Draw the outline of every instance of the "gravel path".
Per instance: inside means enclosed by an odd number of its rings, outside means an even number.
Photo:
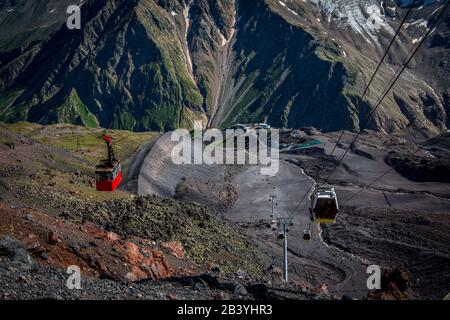
[[[317,286],[326,283],[330,291],[356,296],[366,295],[366,266],[374,262],[384,266],[409,265],[415,271],[425,269],[411,265],[414,260],[413,256],[398,261],[390,256],[400,254],[404,247],[395,241],[395,232],[382,234],[377,231],[386,228],[382,219],[363,232],[367,235],[376,230],[377,236],[363,237],[355,236],[367,226],[363,220],[358,220],[360,224],[354,225],[348,210],[369,208],[382,216],[386,210],[411,210],[419,213],[450,214],[450,184],[433,182],[413,182],[393,171],[357,198],[347,201],[348,197],[391,168],[383,161],[387,151],[383,139],[372,135],[362,135],[355,150],[349,152],[342,164],[329,180],[337,189],[343,213],[336,224],[326,229],[326,235],[317,225],[312,225],[313,240],[307,244],[302,241],[303,230],[309,226],[308,199],[297,209],[299,202],[315,183],[301,168],[305,168],[309,175],[315,175],[316,167],[321,160],[327,158],[322,175],[326,175],[351,141],[352,134],[345,134],[342,145],[337,147],[334,157],[330,157],[336,136],[332,134],[327,136],[313,133],[308,137],[323,141],[324,149],[316,148],[295,154],[282,155],[279,173],[273,177],[260,176],[260,167],[247,167],[234,170],[229,178],[236,194],[234,202],[219,213],[221,217],[245,228],[247,232],[272,259],[275,265],[281,266],[281,242],[276,239],[276,234],[267,227],[271,217],[270,195],[276,194],[278,203],[277,210],[279,216],[288,217],[295,213],[289,239],[291,279]],[[170,197],[175,195],[175,190],[181,178],[196,182],[193,188],[199,190],[208,189],[209,194],[214,194],[224,188],[224,169],[219,166],[175,166],[168,155],[171,145],[166,134],[156,145],[145,160],[140,179],[140,192],[157,194]],[[433,288],[419,285],[420,292],[414,292],[413,297],[433,297]],[[215,203],[206,193],[196,197],[195,201],[208,205]],[[405,149],[407,153],[415,147],[410,143],[401,143],[394,148]],[[418,247],[428,242],[438,246],[428,233],[424,232],[425,242],[419,242]],[[441,253],[437,253],[436,266],[442,262]],[[402,241],[411,241],[412,234],[407,234]],[[388,261],[396,261],[394,265]],[[412,215],[406,212],[405,216]]]
[[[269,199],[274,192],[277,196],[277,211],[280,217],[289,217],[295,214],[294,225],[291,229],[290,238],[291,267],[293,279],[299,282],[308,283],[313,286],[319,286],[326,283],[331,291],[342,293],[350,293],[354,296],[363,296],[367,294],[365,283],[366,279],[365,268],[361,262],[352,256],[329,247],[322,241],[319,235],[320,230],[314,225],[312,226],[313,240],[306,245],[302,239],[303,231],[309,224],[309,218],[306,207],[298,208],[299,201],[305,193],[311,190],[314,181],[303,172],[301,168],[285,161],[280,161],[280,171],[274,176],[262,176],[260,166],[243,167],[235,170],[230,178],[236,192],[236,200],[228,207],[223,209],[219,214],[222,218],[239,225],[246,224],[247,233],[255,239],[265,252],[272,256],[274,265],[281,266],[281,243],[276,238],[277,234],[265,227],[261,228],[258,222],[254,227],[252,223],[264,220],[266,224],[270,223],[271,207]],[[139,194],[155,194],[165,197],[174,197],[176,189],[182,178],[188,181],[196,181],[190,185],[203,193],[195,198],[195,192],[189,193],[192,197],[185,199],[191,201],[197,201],[210,207],[216,202],[207,196],[218,194],[224,189],[226,182],[226,172],[227,166],[191,165],[176,165],[171,161],[170,154],[173,144],[170,140],[170,134],[165,134],[156,144],[145,160],[141,172],[139,183]],[[303,204],[308,205],[308,198]]]

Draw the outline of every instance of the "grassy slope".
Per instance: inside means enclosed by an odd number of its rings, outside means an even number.
[[[73,88],[69,96],[61,107],[60,117],[59,122],[63,123],[66,122],[70,122],[74,121],[78,118],[84,126],[91,128],[98,127],[99,124],[97,119],[94,114],[91,113],[86,106],[81,100],[77,93],[76,89]]]
[[[260,252],[254,248],[246,236],[229,226],[211,218],[206,209],[198,205],[151,197],[145,198],[137,198],[130,193],[118,191],[113,193],[96,191],[93,176],[93,161],[103,158],[104,145],[84,127],[63,124],[46,126],[23,122],[7,125],[11,132],[16,132],[43,144],[21,142],[19,137],[12,138],[10,134],[4,134],[4,123],[0,128],[0,152],[5,152],[6,157],[0,156],[0,200],[14,198],[23,206],[40,209],[49,214],[64,218],[79,224],[85,219],[129,237],[140,235],[156,242],[175,240],[180,240],[186,248],[189,257],[199,264],[205,266],[211,263],[219,263],[225,272],[233,273],[237,270],[241,269],[254,275],[260,275],[262,262]],[[141,144],[154,137],[155,133],[136,133],[114,130],[106,130],[114,137],[118,155],[125,162]],[[13,142],[16,146],[14,150],[8,148],[4,142]],[[80,138],[82,147],[77,151],[76,135]],[[95,134],[101,134],[103,129],[92,129]],[[18,202],[11,202],[15,207]]]
[[[121,160],[125,161],[144,143],[157,135],[153,132],[136,133],[128,131],[101,129],[97,128],[87,129],[84,127],[66,124],[62,124],[46,126],[24,122],[19,122],[6,125],[12,130],[36,141],[55,147],[61,148],[73,153],[91,162],[96,162],[105,157],[106,149],[101,139],[93,135],[101,136],[105,132],[113,137],[113,142],[116,154]]]
[[[13,124],[6,124],[11,130],[31,139],[49,146],[63,149],[78,158],[86,161],[85,163],[64,158],[58,159],[68,165],[68,167],[86,173],[92,177],[94,176],[95,165],[99,160],[107,158],[106,148],[102,140],[93,135],[101,136],[105,132],[113,137],[114,148],[116,155],[122,162],[124,172],[126,172],[129,164],[128,160],[137,150],[140,146],[156,137],[157,133],[151,132],[137,133],[119,130],[91,129],[87,129],[84,127],[66,124],[62,124],[46,126],[24,122],[18,122]],[[101,193],[97,192],[87,183],[76,185],[69,183],[70,179],[70,174],[63,173],[57,175],[54,179],[58,187],[69,192],[77,193],[83,199],[109,200],[126,198],[131,197],[129,193],[121,191],[114,193]],[[5,143],[4,139],[0,138],[0,143]]]
[[[300,28],[312,36],[320,45],[316,50],[315,54],[319,59],[332,63],[333,65],[340,64],[345,68],[347,75],[342,93],[351,109],[358,104],[359,100],[377,65],[379,58],[365,55],[353,45],[335,35],[331,35],[321,24],[316,22],[316,16],[306,8],[301,19],[284,10],[277,0],[266,0],[272,11],[280,15],[290,24]],[[394,94],[400,97],[412,105],[416,104],[409,97],[416,94],[419,88],[427,93],[430,89],[415,81],[411,81],[405,78],[401,77],[392,91],[383,101],[369,124],[371,129],[381,129],[392,132],[408,125],[408,120],[402,112],[394,98]],[[392,71],[389,66],[383,65],[372,83],[369,91],[366,95],[358,113],[360,118],[365,118],[371,109],[378,101],[392,77]],[[433,126],[419,113],[418,126],[431,127]],[[357,116],[353,115],[353,121],[357,127],[360,121]]]
[[[0,121],[7,118],[9,114],[13,111],[11,107],[11,106],[17,98],[21,95],[23,91],[19,90],[21,91],[13,92],[0,92]]]
[[[157,83],[153,90],[159,90],[160,96],[171,96],[171,104],[161,105],[150,113],[146,113],[147,121],[156,122],[162,130],[167,127],[167,123],[171,123],[171,126],[176,128],[188,124],[188,127],[192,127],[192,119],[186,118],[186,107],[200,108],[203,100],[195,82],[189,77],[186,67],[186,60],[184,62],[181,44],[175,35],[176,33],[167,12],[163,10],[152,1],[144,1],[137,6],[136,11],[137,18],[145,29],[148,37],[157,47],[161,56],[161,61],[157,64],[151,66],[156,69],[158,77],[154,79]]]

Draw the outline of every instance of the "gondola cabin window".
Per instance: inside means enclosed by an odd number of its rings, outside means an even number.
[[[336,203],[333,199],[318,199],[317,202],[315,211],[317,215],[324,216],[333,216],[337,210]]]
[[[336,193],[334,188],[326,187],[317,187],[312,197],[311,202],[310,215],[311,213],[311,220],[317,223],[333,223],[336,221],[336,217],[339,211],[339,207]]]
[[[115,191],[121,183],[122,179],[122,172],[121,165],[120,161],[116,159],[112,146],[112,140],[110,136],[105,135],[103,138],[107,145],[108,155],[108,159],[102,160],[99,163],[96,167],[95,175],[96,177],[96,189],[99,191]]]

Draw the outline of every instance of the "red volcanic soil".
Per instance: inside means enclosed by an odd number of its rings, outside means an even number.
[[[21,209],[8,208],[0,201],[0,239],[7,235],[20,241],[24,246],[34,257],[38,263],[64,269],[72,265],[80,266],[83,274],[87,276],[102,277],[133,282],[146,279],[158,280],[175,276],[186,276],[199,273],[199,268],[184,256],[184,250],[181,244],[176,242],[157,245],[140,238],[124,239],[112,232],[106,232],[90,222],[81,225],[77,225],[48,215],[37,210],[25,208]]]

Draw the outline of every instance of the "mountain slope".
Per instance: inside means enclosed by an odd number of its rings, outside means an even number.
[[[82,31],[68,31],[64,25],[44,41],[33,37],[11,50],[11,45],[1,47],[0,58],[0,120],[14,121],[23,119],[43,123],[70,122],[133,130],[168,130],[207,124],[222,127],[238,122],[266,122],[281,127],[314,126],[330,132],[344,128],[355,130],[365,119],[410,48],[417,43],[443,5],[443,1],[419,1],[419,6],[414,9],[364,102],[359,105],[359,98],[406,10],[407,2],[368,0],[363,1],[295,0],[278,1],[272,0],[247,1],[241,0],[155,0],[109,1],[91,0],[82,7]],[[450,54],[448,31],[450,20],[448,12],[442,21],[374,116],[370,124],[372,129],[390,132],[413,128],[427,135],[440,130],[449,124],[450,102],[449,84]],[[2,25],[11,20],[3,18]]]
[[[152,1],[92,1],[83,7],[84,28],[80,31],[71,31],[63,27],[47,41],[40,44],[29,64],[14,60],[12,68],[19,69],[17,78],[12,79],[15,88],[23,88],[24,93],[16,99],[13,106],[6,114],[7,118],[27,118],[33,121],[45,123],[52,123],[77,119],[63,119],[61,115],[67,113],[64,107],[72,92],[76,93],[84,105],[96,116],[98,121],[108,127],[140,130],[151,129],[170,129],[184,125],[183,121],[195,115],[195,111],[201,107],[201,98],[195,83],[188,75],[181,57],[182,50],[175,38],[175,29],[168,19],[169,15]],[[4,87],[8,87],[9,83],[4,83]]]
[[[237,121],[266,121],[277,126],[294,127],[307,124],[328,130],[336,130],[344,126],[353,128],[354,124],[349,115],[351,103],[343,91],[347,83],[353,81],[351,73],[342,63],[333,44],[321,43],[308,33],[287,23],[283,18],[272,11],[262,2],[256,3],[240,2],[239,8],[240,16],[237,26],[237,33],[233,48],[232,59],[219,106],[221,110],[213,117],[213,124],[220,125],[221,123],[230,124]]]
[[[274,10],[294,24],[298,24],[312,33],[316,39],[324,38],[336,43],[347,70],[355,70],[357,86],[351,85],[346,88],[352,95],[361,96],[364,87],[368,82],[399,25],[412,1],[381,1],[375,0],[353,1],[310,0],[306,1],[291,0],[285,1],[270,1]],[[450,14],[448,10],[444,14],[440,23],[418,52],[391,92],[374,115],[369,125],[372,129],[391,132],[407,128],[410,133],[429,133],[442,130],[449,122],[449,80],[448,56]],[[405,60],[407,55],[420,41],[445,5],[445,1],[418,0],[388,55],[358,113],[359,122],[366,119],[368,113],[376,104],[382,93]]]
[[[72,0],[57,0],[37,1],[15,0],[6,0],[0,2],[0,24],[3,26],[0,29],[0,48],[10,51],[40,40],[44,40],[52,33],[59,29],[66,19],[65,11],[68,6],[77,3]]]

